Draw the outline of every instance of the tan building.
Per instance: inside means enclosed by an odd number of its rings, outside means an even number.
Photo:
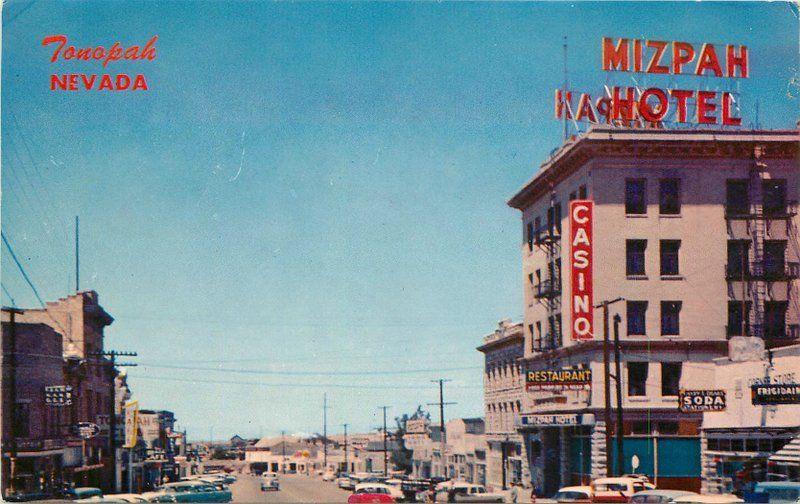
[[[485,357],[484,381],[485,431],[487,446],[485,479],[484,483],[495,488],[506,488],[512,482],[529,482],[530,478],[523,436],[516,429],[516,424],[522,411],[525,387],[523,364],[525,337],[522,323],[513,323],[509,320],[502,320],[495,331],[483,338],[483,344],[477,348]]]
[[[570,262],[569,211],[570,199],[594,201],[592,236],[593,303],[624,298],[610,307],[610,315],[620,315],[624,449],[624,472],[632,472],[633,454],[638,458],[637,472],[649,474],[662,487],[700,489],[700,413],[677,413],[678,392],[682,388],[702,388],[713,382],[713,359],[728,355],[728,339],[744,333],[774,347],[792,343],[798,339],[798,213],[798,131],[645,130],[593,128],[579,138],[567,141],[511,199],[509,205],[521,211],[524,234],[522,246],[524,294],[525,371],[591,370],[590,387],[544,387],[526,392],[517,428],[524,436],[533,485],[543,494],[551,494],[560,486],[607,474],[604,415],[603,310],[593,309],[593,340],[574,341],[570,296],[572,277]]]

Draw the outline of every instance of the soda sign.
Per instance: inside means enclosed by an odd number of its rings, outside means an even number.
[[[725,390],[679,390],[679,408],[681,412],[725,411],[726,407],[726,395]]]
[[[587,200],[572,200],[569,207],[570,217],[570,251],[571,289],[570,304],[572,327],[572,340],[593,340],[593,299],[592,276],[592,233],[593,201]]]

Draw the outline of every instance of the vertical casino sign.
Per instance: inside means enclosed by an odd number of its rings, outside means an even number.
[[[570,252],[571,286],[570,304],[573,340],[593,340],[593,290],[592,279],[593,257],[592,253],[593,241],[592,227],[593,215],[593,200],[572,200],[569,207],[570,223]]]

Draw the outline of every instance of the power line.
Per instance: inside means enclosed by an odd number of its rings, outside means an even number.
[[[232,380],[215,380],[201,379],[177,378],[166,376],[138,376],[129,374],[129,377],[139,380],[166,381],[191,383],[225,384],[288,388],[337,388],[363,390],[427,390],[429,386],[375,385],[362,385],[331,383],[307,383],[309,384],[291,382],[271,383],[246,381]],[[482,386],[469,387],[463,385],[461,388],[469,388],[473,389],[482,388]]]
[[[13,297],[8,290],[5,285],[0,282],[0,284],[2,287],[3,292],[4,292],[11,302],[11,307],[16,307],[16,305],[15,301]]]
[[[142,366],[160,369],[173,369],[203,371],[209,371],[240,374],[251,374],[285,376],[367,376],[411,374],[431,372],[472,370],[483,369],[483,366],[470,366],[446,368],[409,369],[376,371],[280,371],[249,369],[239,369],[191,366],[169,365],[157,365],[145,363],[141,363]]]
[[[2,235],[2,240],[10,253],[13,260],[17,266],[23,277],[33,292],[42,307],[45,308],[45,304],[38,291],[29,277],[23,266],[17,258],[4,232],[0,232],[1,237]]]

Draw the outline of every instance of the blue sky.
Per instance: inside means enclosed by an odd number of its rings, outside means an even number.
[[[129,371],[135,395],[145,407],[171,409],[193,437],[270,434],[281,431],[321,431],[323,392],[329,395],[331,432],[347,421],[355,431],[378,426],[378,405],[390,404],[394,415],[438,399],[434,378],[446,377],[450,416],[482,415],[481,355],[473,350],[502,317],[522,318],[519,216],[504,203],[560,141],[561,125],[552,118],[552,90],[562,84],[562,36],[568,35],[571,86],[596,93],[609,77],[600,70],[600,40],[607,35],[750,45],[752,78],[741,82],[744,124],[752,124],[757,100],[763,128],[792,128],[798,118],[797,90],[788,84],[798,70],[798,11],[785,3],[574,3],[401,3],[49,1],[9,1],[3,10],[2,97],[2,227],[44,298],[62,297],[74,290],[72,224],[75,214],[81,217],[82,287],[95,289],[116,321],[107,331],[106,347],[138,351],[140,366]],[[151,90],[137,93],[50,92],[50,73],[103,73],[95,62],[49,62],[50,50],[41,46],[43,36],[63,33],[78,46],[142,44],[158,34],[156,61],[111,63],[106,72],[145,73]],[[20,307],[36,307],[35,299],[3,249],[2,283]]]

